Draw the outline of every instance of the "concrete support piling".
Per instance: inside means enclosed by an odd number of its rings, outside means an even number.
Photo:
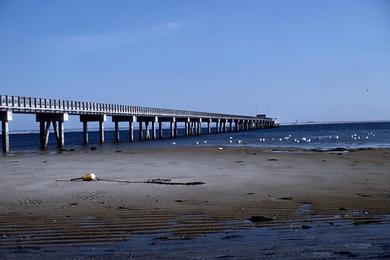
[[[174,137],[174,123],[172,120],[170,123],[170,137]]]
[[[129,142],[133,142],[134,140],[134,126],[133,121],[129,121]]]
[[[100,144],[104,144],[105,140],[105,139],[104,130],[105,132],[104,125],[104,121],[99,121],[99,142]]]
[[[9,121],[13,120],[12,119],[12,112],[10,111],[2,111],[4,112],[0,112],[0,116],[2,132],[2,149],[3,153],[8,153],[10,145],[9,144]]]
[[[117,121],[114,122],[115,126],[115,142],[118,143],[120,142],[120,137],[119,126],[119,122]]]
[[[5,153],[9,152],[9,125],[8,121],[2,121],[2,151]]]
[[[150,139],[150,134],[149,121],[145,121],[145,139],[148,140]]]
[[[85,121],[83,123],[83,144],[86,145],[89,143],[88,132],[88,123],[89,122]]]
[[[142,141],[143,139],[143,128],[142,130],[143,124],[141,120],[139,123],[139,140]]]
[[[171,137],[175,137],[176,129],[176,119],[174,116],[171,120]]]
[[[198,121],[197,123],[195,120],[194,125],[194,131],[195,135],[198,135],[199,133]]]
[[[50,126],[51,122],[49,121],[47,121],[45,126],[45,122],[43,122],[44,127],[43,138],[40,143],[41,143],[41,149],[43,150],[47,150],[48,146],[50,130]]]
[[[207,122],[208,134],[211,134],[212,133],[211,128],[211,120],[210,118]]]
[[[60,149],[64,149],[64,123],[61,121],[59,121],[58,124],[58,137],[59,135],[58,142],[58,148]]]
[[[185,131],[185,136],[188,136],[189,134],[189,128],[188,124],[190,124],[186,121],[185,123],[184,121]]]
[[[159,137],[161,140],[163,136],[163,132],[162,123],[163,122],[159,121]]]
[[[152,124],[152,139],[155,140],[156,138],[156,132],[155,121],[151,122]]]

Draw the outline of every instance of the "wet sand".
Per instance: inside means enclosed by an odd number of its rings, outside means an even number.
[[[80,150],[57,153],[23,153],[0,157],[0,255],[9,258],[63,256],[67,258],[109,257],[188,258],[234,258],[275,257],[279,256],[336,258],[355,257],[387,257],[390,253],[389,217],[390,213],[390,150],[382,149],[330,153],[246,148],[195,147],[187,148],[107,148],[98,147],[96,151]],[[204,185],[166,185],[146,183],[122,183],[102,181],[86,182],[56,181],[80,176],[91,171],[101,178],[115,180],[144,181],[157,178],[170,179],[174,182],[204,182]]]

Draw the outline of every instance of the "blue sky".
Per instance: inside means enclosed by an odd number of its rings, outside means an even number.
[[[0,94],[36,96],[207,111],[244,114],[267,113],[283,122],[301,121],[370,120],[390,119],[390,1],[367,0],[343,1],[181,1],[37,1],[0,0]],[[19,128],[34,126],[32,120],[14,120],[14,127]]]

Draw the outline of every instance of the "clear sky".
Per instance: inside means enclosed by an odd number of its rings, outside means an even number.
[[[0,0],[0,94],[35,96],[207,111],[244,114],[267,113],[283,122],[299,121],[372,120],[390,120],[390,1],[365,0],[314,1],[245,1],[198,1],[80,1]],[[33,120],[15,121],[15,126],[32,128]]]

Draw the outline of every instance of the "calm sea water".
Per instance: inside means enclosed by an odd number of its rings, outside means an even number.
[[[106,144],[103,147],[135,147],[158,146],[239,146],[266,147],[275,147],[298,148],[311,149],[356,148],[390,148],[390,123],[366,123],[332,124],[304,125],[283,126],[273,129],[265,129],[253,131],[232,133],[206,135],[187,137],[168,138],[169,130],[164,130],[163,134],[166,138],[161,140],[128,143],[128,131],[121,131],[121,144],[114,144],[114,131],[105,131]],[[29,133],[25,134],[10,134],[10,145],[12,151],[31,150],[35,151],[39,149],[39,133]],[[65,144],[66,148],[73,148],[82,147],[82,132],[65,132]],[[98,132],[91,131],[89,135],[90,145],[98,146]],[[51,134],[49,144],[51,149],[55,149],[56,145],[54,135]],[[183,129],[180,129],[178,134],[183,135]],[[138,135],[136,130],[134,135],[136,139]],[[202,130],[205,134],[207,129]]]

